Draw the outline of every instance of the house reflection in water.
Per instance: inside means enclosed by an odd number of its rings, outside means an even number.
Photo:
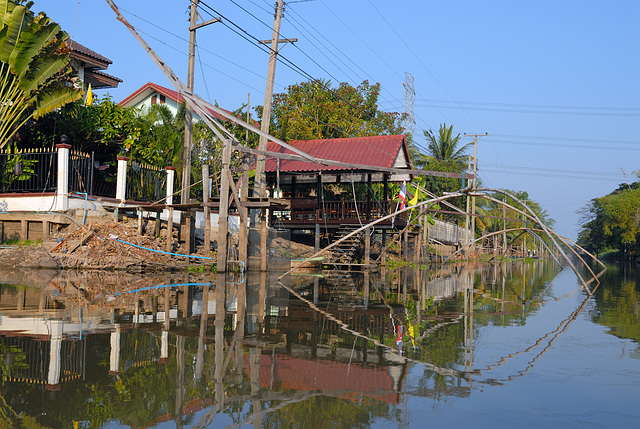
[[[7,383],[42,384],[61,395],[66,395],[64,384],[92,383],[111,390],[115,380],[127,380],[140,368],[165,368],[146,372],[143,388],[156,395],[169,395],[173,405],[164,404],[159,409],[172,410],[169,414],[155,415],[147,425],[208,409],[225,410],[235,401],[291,400],[296,392],[347,399],[363,396],[387,404],[398,404],[409,365],[408,361],[390,348],[381,347],[347,333],[337,324],[294,297],[264,272],[243,279],[213,275],[205,278],[165,279],[170,284],[136,287],[130,281],[120,285],[133,293],[100,294],[95,290],[109,290],[109,285],[93,289],[91,280],[57,279],[46,286],[34,288],[4,284],[0,287],[0,344],[4,355],[3,376]],[[406,316],[403,304],[386,304],[361,275],[357,277],[294,279],[291,286],[352,328],[383,343],[395,335],[391,316],[400,322]],[[159,392],[151,386],[173,385],[172,392]],[[147,286],[154,279],[144,279]]]

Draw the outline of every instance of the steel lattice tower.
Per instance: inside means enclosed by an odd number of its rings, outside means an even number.
[[[405,115],[405,119],[403,125],[406,134],[413,135],[415,128],[415,120],[413,110],[415,99],[414,81],[414,77],[409,73],[405,71],[405,82],[403,83],[404,91],[404,99],[405,109],[403,113]]]

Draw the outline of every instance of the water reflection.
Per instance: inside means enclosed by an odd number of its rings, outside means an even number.
[[[485,264],[449,265],[433,269],[407,268],[379,273],[324,272],[289,277],[280,285],[273,274],[188,275],[157,278],[104,273],[97,277],[88,274],[58,275],[45,285],[30,287],[4,279],[0,291],[0,348],[3,382],[1,390],[2,427],[22,427],[34,421],[45,427],[68,427],[75,421],[82,427],[102,427],[112,423],[143,428],[170,421],[177,427],[205,427],[212,425],[298,426],[326,426],[328,422],[342,421],[345,427],[370,424],[378,417],[394,420],[406,396],[435,398],[470,396],[474,383],[498,384],[527,371],[585,306],[587,300],[566,319],[538,335],[537,341],[500,345],[489,359],[475,343],[484,339],[490,327],[522,326],[548,300],[560,300],[548,289],[559,267],[540,262],[524,264]],[[493,372],[518,354],[536,352],[525,365],[498,375]],[[409,375],[414,367],[423,371],[417,379]],[[398,349],[398,331],[402,330],[402,354]],[[607,310],[598,317],[607,318]]]
[[[609,327],[609,332],[619,338],[635,340],[636,344],[640,342],[640,271],[631,269],[629,265],[613,265],[604,273],[603,282],[607,283],[608,287],[597,290],[595,294],[597,307],[592,311],[592,317],[595,322]],[[635,357],[640,359],[640,346],[634,352]]]

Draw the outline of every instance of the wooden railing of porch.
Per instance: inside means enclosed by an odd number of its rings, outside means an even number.
[[[327,201],[319,202],[314,198],[292,198],[290,210],[273,211],[270,216],[271,225],[278,222],[285,226],[292,225],[310,225],[318,223],[342,225],[358,225],[367,223],[383,217],[396,210],[396,202],[390,200],[370,202],[338,201]],[[382,223],[383,227],[393,224],[400,226],[406,225],[407,219],[406,213],[401,213],[393,220]]]

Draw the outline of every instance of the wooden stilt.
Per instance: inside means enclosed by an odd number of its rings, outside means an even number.
[[[320,224],[316,223],[315,226],[315,237],[314,252],[318,252],[320,249]]]
[[[154,228],[154,234],[157,238],[158,237],[160,236],[161,226],[161,217],[160,212],[157,212],[156,215],[155,223]]]
[[[185,253],[190,255],[193,251],[193,242],[192,238],[193,234],[192,215],[192,209],[187,208],[185,212],[185,228],[184,235],[185,249]]]
[[[239,209],[240,218],[239,235],[239,248],[238,253],[240,261],[244,262],[245,266],[248,264],[248,226],[247,221],[248,215],[248,211],[247,207],[241,204]],[[243,158],[243,172],[241,180],[240,197],[241,203],[244,203],[248,200],[248,196],[249,182],[248,178],[249,162],[247,154]]]
[[[143,235],[143,230],[142,213],[143,213],[141,208],[138,208],[137,211],[137,222],[138,234],[139,236]]]
[[[407,259],[408,255],[408,229],[406,229],[404,230],[403,241],[402,250],[401,254],[404,259]]]
[[[228,172],[231,153],[231,143],[229,139],[226,139],[224,143],[221,178],[221,187],[218,224],[218,237],[217,241],[218,245],[217,262],[217,271],[221,273],[226,272],[227,252],[228,220],[229,192],[229,176]]]
[[[366,227],[365,232],[365,249],[364,262],[365,266],[369,266],[370,265],[370,261],[371,239],[371,229]]]
[[[43,241],[49,240],[50,238],[50,222],[48,221],[43,220],[42,223],[43,229],[42,233],[43,239]],[[0,242],[2,241],[1,238],[2,238],[0,234]]]
[[[383,283],[384,283],[386,275],[386,257],[387,235],[387,231],[383,229],[382,234],[382,254],[380,255],[382,270],[381,274]]]
[[[422,235],[423,234],[419,233],[416,236],[416,242],[415,261],[418,266],[419,265],[421,261],[422,240]],[[421,225],[421,228],[424,228],[424,225]]]
[[[204,217],[204,253],[206,256],[210,255],[211,243],[211,223],[210,208],[205,204],[209,202],[210,189],[209,184],[209,165],[207,164],[202,165],[203,193],[203,201],[202,199],[204,205],[203,209]]]
[[[173,207],[169,207],[168,210],[167,226],[166,235],[166,250],[167,252],[171,252],[173,247],[172,239],[173,229],[173,214],[174,210]]]
[[[363,288],[363,302],[365,310],[369,309],[368,308],[370,291],[370,275],[369,271],[365,271],[363,278],[364,283]]]
[[[260,250],[261,258],[261,271],[263,272],[267,271],[267,258],[268,254],[267,241],[267,233],[266,210],[261,208],[261,252]]]

